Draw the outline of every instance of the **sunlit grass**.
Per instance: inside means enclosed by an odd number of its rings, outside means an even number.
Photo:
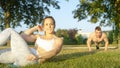
[[[49,61],[42,64],[38,64],[30,65],[23,67],[20,68],[120,68],[120,50],[118,49],[109,49],[109,50],[105,52],[104,50],[94,50],[93,52],[89,52],[85,49],[63,49],[58,55]],[[0,68],[11,68],[6,64],[0,64]]]

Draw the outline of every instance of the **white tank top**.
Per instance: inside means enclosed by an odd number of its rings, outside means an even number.
[[[46,50],[47,51],[49,51],[53,49],[54,47],[53,48],[54,40],[54,39],[49,40],[45,40],[39,37],[38,37],[35,44],[36,44],[40,47]]]

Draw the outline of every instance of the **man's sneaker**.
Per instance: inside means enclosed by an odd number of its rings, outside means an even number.
[[[96,49],[99,49],[99,46],[96,46]]]

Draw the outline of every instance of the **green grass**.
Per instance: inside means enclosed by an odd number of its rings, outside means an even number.
[[[22,68],[120,68],[120,50],[118,49],[109,49],[109,50],[105,52],[104,50],[94,50],[93,52],[89,52],[85,49],[63,49],[57,56],[53,58],[49,61],[44,63],[45,64],[36,64],[23,67],[19,67]],[[11,68],[6,64],[0,64],[0,68]]]

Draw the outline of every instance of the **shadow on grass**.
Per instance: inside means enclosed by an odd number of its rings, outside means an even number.
[[[69,54],[61,54],[55,57],[48,61],[49,62],[56,62],[63,61],[71,59],[75,59],[86,55],[90,55],[96,53],[96,51],[91,51],[93,52],[77,52]]]
[[[104,49],[97,49],[99,50],[94,50],[91,52],[85,51],[87,52],[78,52],[67,54],[68,53],[64,54],[61,54],[49,60],[49,62],[58,62],[67,60],[71,59],[75,59],[83,56],[95,54],[97,52],[104,52]],[[120,48],[116,47],[114,48],[109,48],[109,50],[116,50]]]

